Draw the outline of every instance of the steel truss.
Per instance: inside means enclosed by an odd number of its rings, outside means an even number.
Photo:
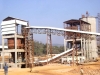
[[[29,32],[31,31],[31,29],[27,29],[23,27],[22,30],[23,28],[22,33],[25,38],[25,47],[24,45],[25,52],[25,61],[26,67],[30,67],[32,70],[34,59],[34,48],[33,44],[34,46],[33,41],[34,43],[33,38],[33,33]]]
[[[34,61],[34,52],[33,39],[33,33],[29,32],[32,30],[30,29],[28,33],[28,56],[29,60],[28,63],[31,70],[32,72],[32,69]]]
[[[49,29],[44,29],[46,28],[43,29],[39,28],[41,29],[36,28],[35,29],[31,29],[30,33],[31,31],[31,33],[40,34],[49,34],[53,35],[64,36],[64,31],[57,30]]]
[[[75,38],[76,38],[76,39],[80,37],[81,39],[81,37],[87,39],[91,39],[93,38],[88,36],[92,36],[90,34],[78,33],[78,34],[75,32],[70,32],[58,30],[45,28],[28,28],[30,29],[26,28],[24,29],[26,30],[25,37],[25,52],[26,64],[26,68],[28,63],[29,65],[31,61],[32,63],[34,60],[33,56],[34,58],[34,48],[32,47],[34,47],[32,42],[33,40],[33,33],[38,34],[47,34],[47,55],[50,54],[51,54],[51,58],[52,56],[52,42],[51,35],[64,36],[65,36],[65,39],[67,39],[66,33],[71,33],[72,34],[71,38],[74,39],[73,42],[74,40],[73,45],[75,45],[75,40],[74,42]],[[77,57],[77,48],[75,47],[73,51],[73,58],[76,54],[76,59]],[[85,53],[83,49],[82,51],[84,52],[83,55],[86,53],[86,51]]]
[[[29,62],[28,55],[28,36],[27,38],[29,29],[24,28],[24,25],[22,28],[22,34],[25,38],[25,43],[24,47],[25,51],[25,65],[27,69],[28,65],[28,60]]]

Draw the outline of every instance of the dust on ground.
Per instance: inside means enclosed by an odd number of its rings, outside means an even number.
[[[73,66],[69,66],[65,64],[56,64],[54,63],[43,66],[40,66],[34,67],[32,72],[30,73],[29,71],[31,70],[28,68],[9,68],[9,72],[8,75],[80,75],[80,68],[83,68],[84,72],[84,75],[100,75],[100,62],[90,62],[92,63],[83,64],[85,65]],[[3,69],[0,69],[0,75],[4,75],[4,73]]]

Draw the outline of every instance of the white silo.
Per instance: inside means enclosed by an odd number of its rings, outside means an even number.
[[[91,40],[90,41],[91,45],[89,45],[89,58],[97,58],[98,57],[97,48],[97,40],[95,35],[91,35]],[[91,24],[90,28],[90,32],[96,32],[97,31],[96,28],[96,17],[95,17],[87,16],[89,17],[84,17],[81,19]]]

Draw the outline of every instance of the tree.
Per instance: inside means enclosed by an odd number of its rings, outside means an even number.
[[[47,45],[42,43],[38,41],[34,41],[34,54],[37,56],[46,55],[47,51],[46,48],[47,50]],[[64,51],[64,47],[62,46],[52,46],[52,53],[54,54],[58,54]]]

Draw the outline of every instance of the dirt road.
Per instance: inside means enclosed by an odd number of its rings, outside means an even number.
[[[22,68],[24,69],[16,68],[9,68],[9,72],[8,75],[80,75],[80,68],[83,67],[83,69],[85,73],[84,75],[86,75],[86,72],[88,74],[91,70],[91,74],[94,70],[94,75],[95,75],[95,71],[96,73],[96,75],[100,75],[99,72],[100,72],[99,68],[100,70],[100,62],[97,63],[94,63],[86,64],[82,66],[75,66],[74,67],[66,65],[60,64],[50,64],[43,66],[34,67],[32,73],[29,72],[30,69],[28,68]],[[0,71],[0,75],[4,75],[4,72],[2,68]]]

